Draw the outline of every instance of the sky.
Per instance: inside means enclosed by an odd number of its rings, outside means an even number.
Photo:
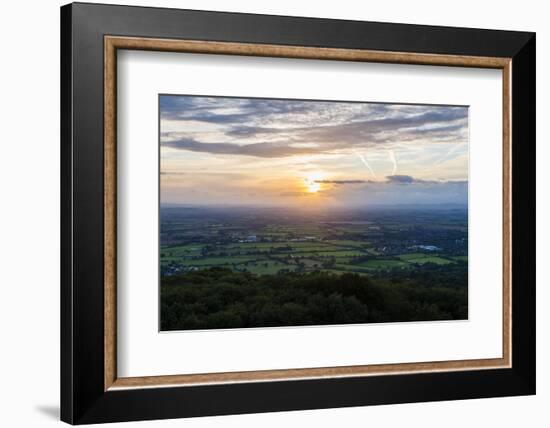
[[[417,105],[274,99],[214,97],[178,95],[160,95],[161,204],[297,207],[366,207],[372,205],[421,204],[467,204],[468,174],[468,108],[463,106]]]

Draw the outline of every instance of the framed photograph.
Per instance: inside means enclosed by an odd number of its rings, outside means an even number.
[[[62,194],[61,373],[61,420],[77,424],[535,394],[535,37],[533,33],[75,3],[61,8],[61,190]]]

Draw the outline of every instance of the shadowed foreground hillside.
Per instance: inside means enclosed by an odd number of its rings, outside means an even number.
[[[414,321],[453,320],[467,319],[467,263],[452,267],[426,266],[418,272],[395,271],[369,277],[351,273],[339,275],[325,272],[297,273],[290,272],[262,276],[220,268],[214,268],[178,275],[163,277],[161,287],[161,330],[178,330],[312,325]]]

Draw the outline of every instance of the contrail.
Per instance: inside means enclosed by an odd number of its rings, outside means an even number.
[[[371,167],[367,161],[364,156],[355,151],[354,153],[355,153],[368,169],[369,170],[371,175],[376,178],[376,175]]]
[[[459,143],[454,146],[444,155],[434,163],[435,166],[439,165],[443,163],[448,160],[449,160],[450,156],[453,154],[466,143],[462,142],[463,143]]]
[[[397,171],[397,162],[394,151],[390,149],[388,151],[388,155],[391,162],[392,160],[393,166],[393,170],[391,175],[395,175]]]

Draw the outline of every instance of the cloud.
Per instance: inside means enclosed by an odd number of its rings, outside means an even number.
[[[178,171],[162,171],[161,170],[160,175],[172,176],[179,175],[187,175],[187,173],[186,172]]]
[[[308,109],[308,103],[303,101],[289,102],[285,100],[250,98],[193,96],[189,95],[161,95],[160,100],[161,119],[176,120],[190,120],[221,124],[230,123],[239,124],[253,116],[257,119],[264,119],[276,115],[300,113]]]
[[[282,192],[278,195],[284,197],[302,197],[306,196],[307,197],[313,196],[313,194],[312,193],[304,192],[292,191],[288,191],[286,192]],[[319,191],[316,193],[318,194],[321,192]]]
[[[343,184],[355,184],[368,183],[373,181],[363,180],[316,180],[313,182],[321,184],[334,184],[338,185]]]
[[[388,176],[384,181],[366,181],[362,184],[339,185],[330,187],[325,190],[326,196],[341,202],[343,206],[368,206],[372,204],[400,204],[449,203],[467,205],[468,201],[468,181],[464,180],[455,181],[445,180],[429,180],[419,179],[409,175],[400,175],[396,176]],[[343,182],[355,180],[338,180]]]
[[[161,95],[160,100],[161,130],[163,120],[177,121],[180,129],[189,128],[188,132],[175,139],[183,139],[182,143],[166,142],[162,144],[185,150],[265,157],[285,157],[299,154],[326,153],[347,150],[363,150],[367,148],[378,147],[392,150],[392,145],[410,142],[429,143],[467,143],[468,107],[390,104],[272,99]],[[200,128],[200,123],[212,124],[221,142],[212,142],[212,129],[207,127]],[[306,150],[299,149],[296,144],[314,145]],[[209,148],[198,145],[207,143],[218,146]],[[395,159],[391,158],[395,170],[397,165]]]
[[[343,148],[368,145],[373,146],[390,143],[411,141],[421,139],[434,142],[465,142],[467,138],[467,109],[452,107],[440,107],[416,115],[397,117],[372,118],[367,115],[355,115],[341,118],[338,123],[328,120],[324,123],[313,126],[296,126],[283,128],[236,124],[226,131],[226,135],[230,137],[261,138],[272,137],[277,134],[284,134],[284,138],[291,136],[296,141],[315,141],[323,145],[328,143]]]
[[[162,146],[173,148],[205,153],[229,155],[239,155],[252,156],[266,158],[273,158],[316,153],[319,151],[314,147],[295,147],[288,145],[276,143],[256,143],[244,145],[240,145],[231,143],[204,143],[196,141],[192,139],[181,139],[162,142]]]
[[[419,183],[418,182],[420,181],[414,179],[412,176],[406,175],[390,175],[385,178],[391,183],[406,184],[416,183],[415,182]]]
[[[332,180],[326,179],[313,181],[316,183],[323,184],[345,185],[350,184],[388,185],[391,184],[395,184],[399,185],[404,184],[418,184],[441,185],[453,184],[460,185],[468,185],[468,180],[426,180],[414,178],[413,176],[407,175],[390,175],[385,177],[386,181],[353,179],[338,179]]]
[[[467,119],[466,112],[451,111],[447,112],[428,112],[410,117],[404,117],[388,118],[372,120],[368,119],[344,124],[321,126],[310,128],[295,129],[296,134],[303,138],[311,140],[326,141],[342,141],[347,147],[361,145],[378,146],[391,143],[401,143],[409,141],[421,140],[434,143],[441,142],[454,142],[458,143],[466,141],[467,135]]]
[[[418,179],[413,177],[409,175],[391,175],[386,177],[386,183],[399,184],[414,184],[437,185],[455,185],[462,186],[468,184],[468,180],[428,180]]]

